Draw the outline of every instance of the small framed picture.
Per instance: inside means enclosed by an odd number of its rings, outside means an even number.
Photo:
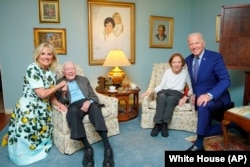
[[[59,0],[39,0],[39,19],[40,23],[60,23],[60,7]]]
[[[221,19],[221,15],[217,15],[216,18],[216,42],[219,42],[220,40],[220,25]]]
[[[149,40],[150,38],[149,44],[150,48],[172,48],[173,46],[173,41],[174,23],[174,18],[172,17],[154,16],[150,16],[150,27]]]
[[[66,42],[66,29],[62,28],[58,29],[48,28],[34,28],[34,45],[36,48],[39,44],[44,43],[48,43],[54,46],[56,50],[57,54],[61,54],[63,55],[67,53]]]

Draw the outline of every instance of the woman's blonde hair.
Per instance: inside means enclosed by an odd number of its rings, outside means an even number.
[[[53,56],[53,58],[52,62],[50,66],[50,69],[54,71],[56,67],[58,61],[56,52],[54,47],[50,44],[46,43],[44,43],[40,44],[34,51],[33,56],[34,63],[35,62],[39,65],[40,65],[38,61],[38,58],[41,53],[43,49],[47,47],[51,52]]]
[[[113,17],[113,19],[116,17],[118,17],[121,25],[122,25],[121,34],[123,31],[123,25],[121,16],[119,12],[115,12],[112,17]]]

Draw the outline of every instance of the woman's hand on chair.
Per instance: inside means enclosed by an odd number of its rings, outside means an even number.
[[[142,94],[141,97],[142,98],[147,97],[145,96],[149,96],[154,93],[154,90],[150,91],[148,91]]]
[[[179,101],[179,106],[182,106],[180,107],[184,106],[184,105],[186,102],[188,98],[187,96],[183,96]]]

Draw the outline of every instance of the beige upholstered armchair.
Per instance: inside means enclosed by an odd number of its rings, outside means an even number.
[[[191,103],[186,103],[184,107],[180,107],[178,106],[176,107],[172,117],[172,120],[168,127],[170,129],[183,130],[185,131],[196,132],[197,120],[197,113],[194,109]],[[141,123],[141,127],[144,128],[153,128],[154,124],[153,119],[156,112],[156,94],[149,97],[144,97],[142,100],[142,108]],[[163,75],[166,69],[170,67],[168,63],[158,63],[160,64],[155,64],[153,65],[153,69],[150,81],[147,91],[154,89],[154,88],[160,84]]]
[[[53,142],[62,154],[71,154],[82,148],[83,148],[83,146],[82,142],[75,140],[70,139],[70,131],[66,118],[66,112],[62,112],[57,110],[57,109],[54,105],[53,108],[53,117],[52,115],[53,123]],[[118,101],[117,99],[113,97],[109,97],[96,93],[99,98],[100,102],[101,103],[106,105],[102,108],[102,112],[108,129],[108,136],[111,136],[119,134],[119,126],[117,116],[118,118]],[[99,133],[96,133],[94,128],[92,124],[90,123],[88,115],[84,117],[83,122],[84,125],[86,130],[87,137],[90,143],[91,144],[101,140],[101,139],[98,134]],[[62,65],[58,65],[56,70],[57,74],[57,78],[63,77],[62,76]],[[84,74],[81,68],[77,65],[76,64],[77,74],[80,75],[84,75]]]

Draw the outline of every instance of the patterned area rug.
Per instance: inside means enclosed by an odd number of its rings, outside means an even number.
[[[227,151],[250,151],[250,145],[248,145],[246,144],[246,140],[239,135],[238,134],[230,133],[228,135],[228,146]],[[224,137],[221,135],[217,135],[219,136],[214,136],[206,138],[205,138],[204,142],[204,146],[206,151],[224,151]],[[191,142],[193,142],[196,140],[196,136],[191,136],[185,139],[189,141]]]

